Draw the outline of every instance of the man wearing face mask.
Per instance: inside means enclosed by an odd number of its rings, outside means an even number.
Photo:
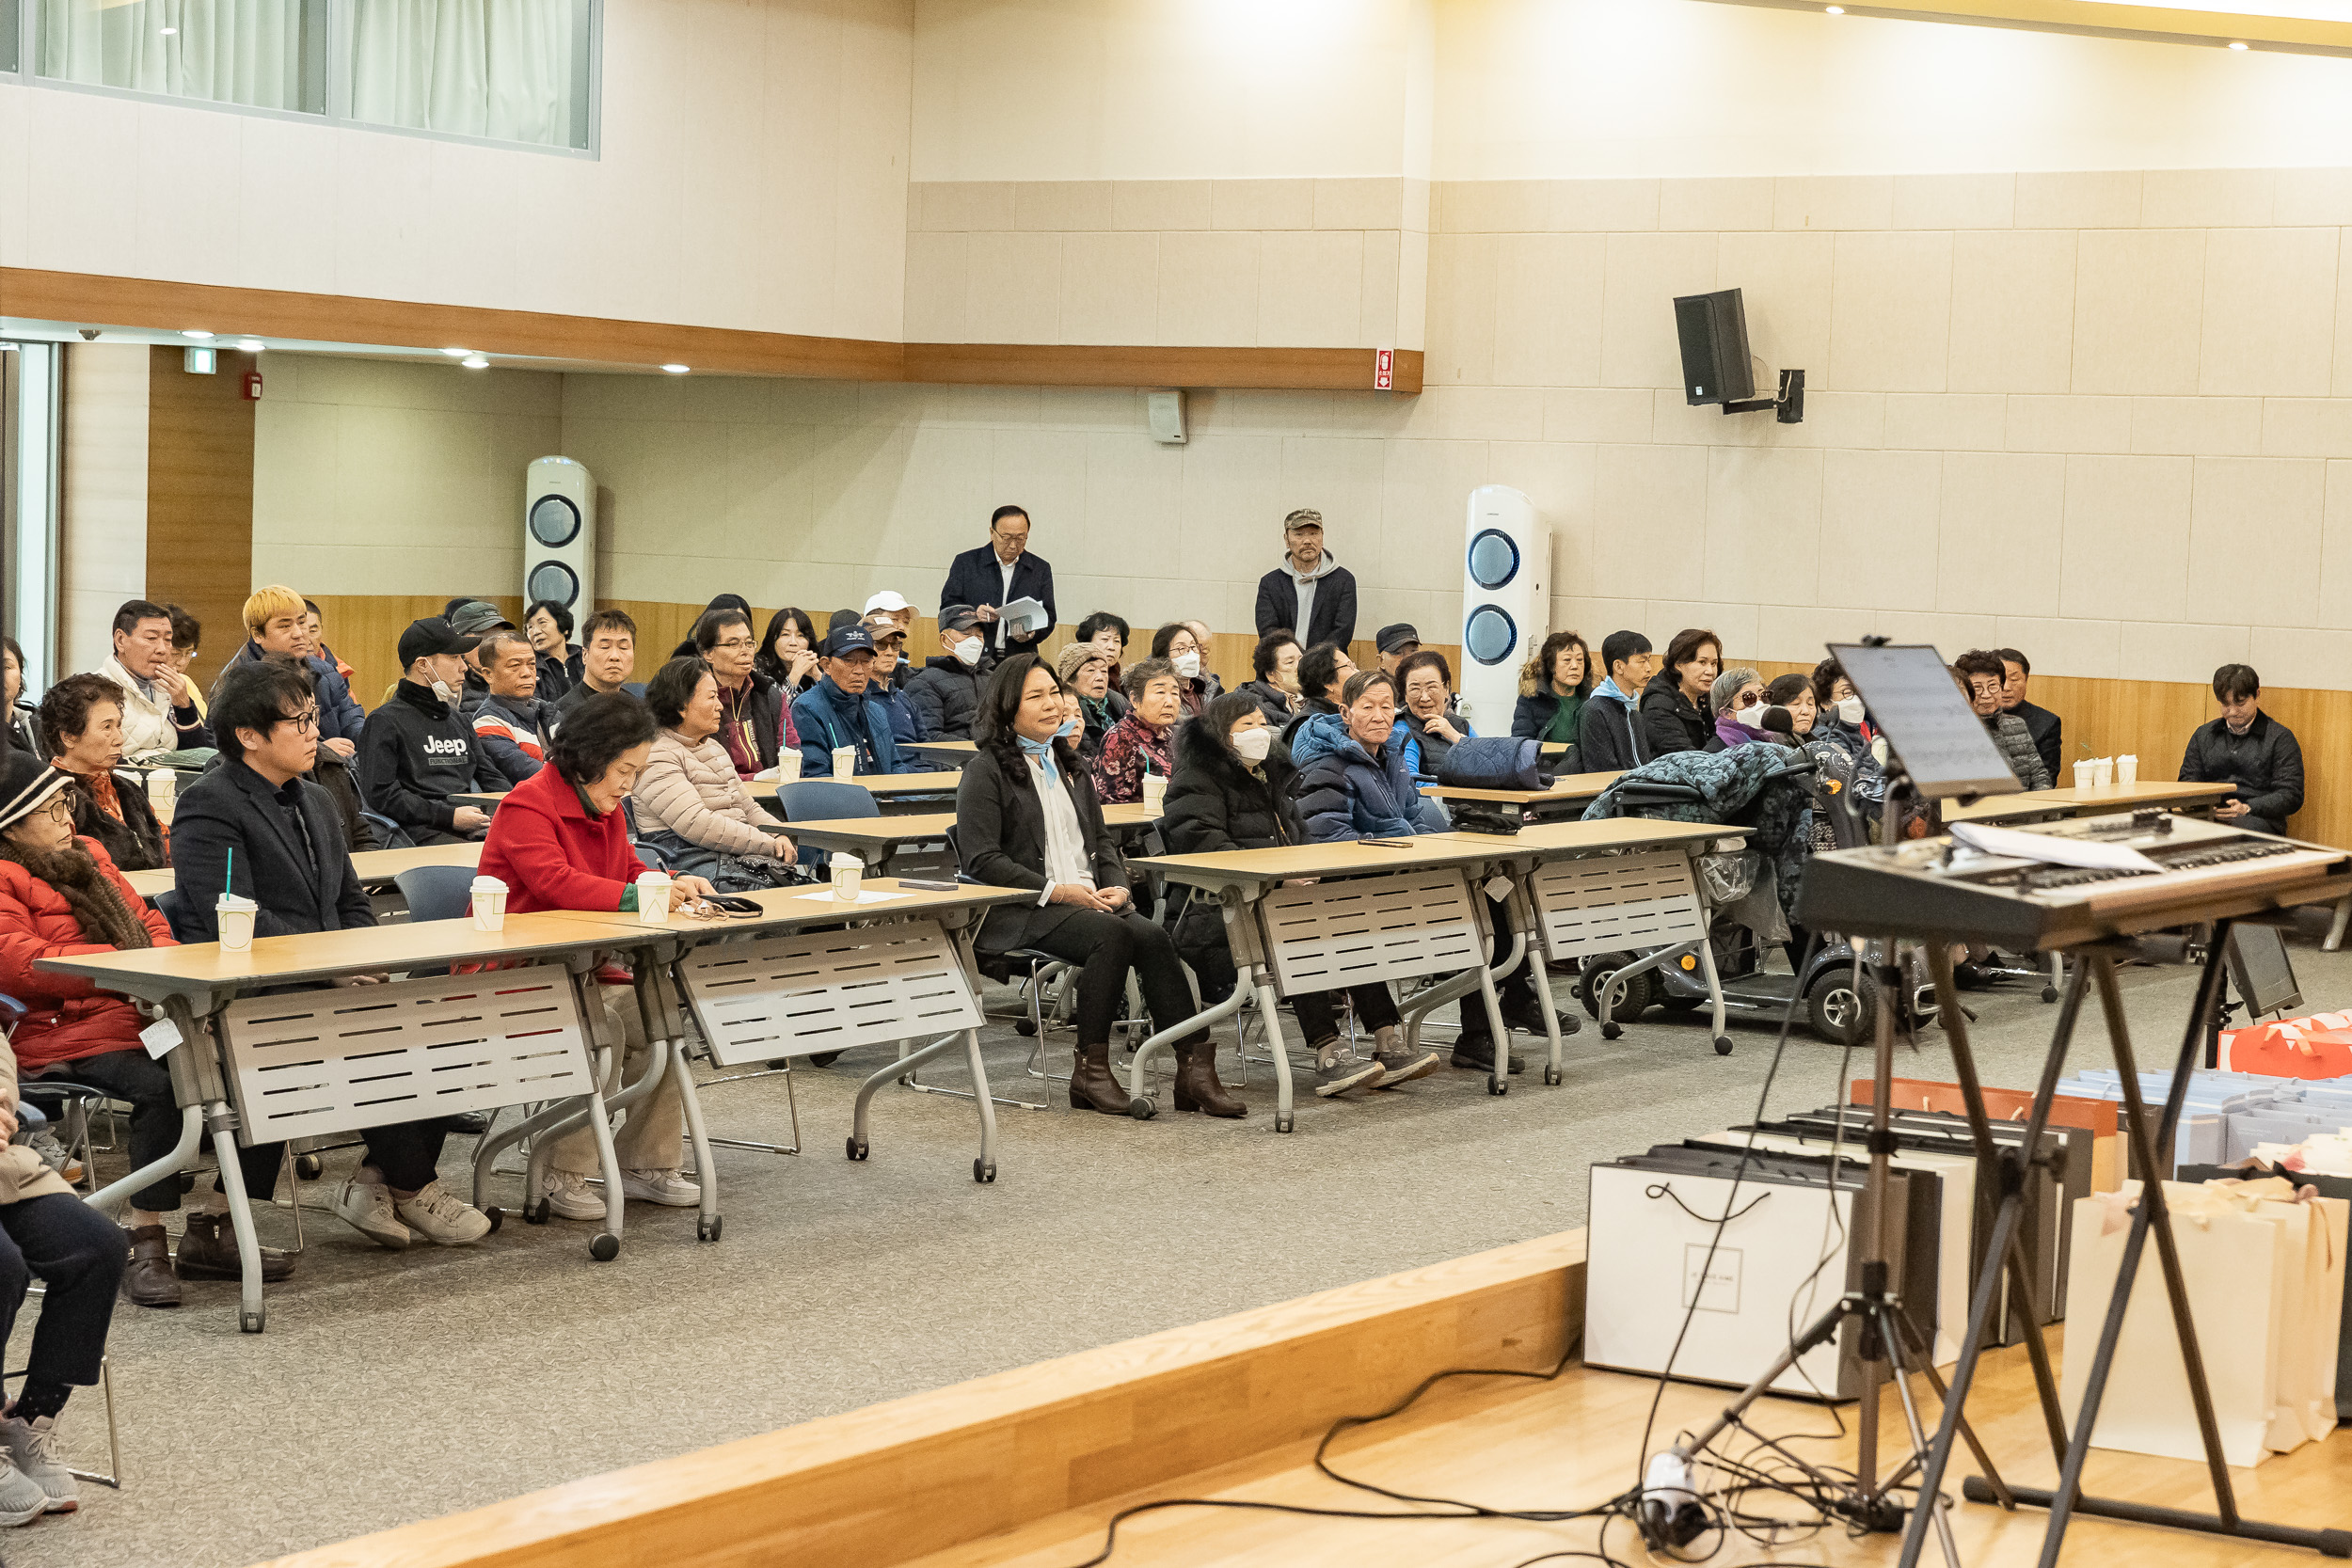
[[[928,740],[969,740],[981,686],[994,665],[987,653],[977,611],[969,606],[953,605],[942,608],[936,631],[942,654],[931,657],[906,686],[905,696]]]
[[[392,820],[416,845],[449,844],[483,837],[490,816],[476,807],[455,805],[448,797],[460,793],[499,791],[505,785],[484,763],[471,730],[458,713],[468,655],[479,640],[456,633],[445,619],[416,620],[400,637],[397,649],[405,672],[390,698],[368,717],[361,736],[358,759],[363,798],[368,808]]]

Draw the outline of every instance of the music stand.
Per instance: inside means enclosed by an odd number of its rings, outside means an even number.
[[[2023,789],[1983,724],[1955,683],[1940,653],[1931,646],[1873,642],[1828,645],[1829,650],[1890,746],[1889,784],[1897,774],[1896,759],[1912,793],[1927,800],[1971,799]]]

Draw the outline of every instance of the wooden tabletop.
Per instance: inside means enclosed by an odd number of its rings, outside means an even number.
[[[880,797],[930,794],[954,794],[961,775],[954,769],[915,773],[858,775],[847,780],[834,780],[829,776],[820,776],[813,782],[841,782],[854,784]],[[764,801],[772,800],[783,784],[806,781],[801,781],[755,780],[748,784],[755,799]]]
[[[793,821],[771,830],[799,843],[805,842],[822,847],[882,847],[909,841],[943,839],[957,820],[954,812]]]
[[[960,768],[977,756],[977,745],[973,740],[945,740],[907,742],[900,743],[900,749]]]
[[[747,930],[769,930],[810,924],[834,925],[849,917],[870,918],[932,914],[1037,899],[1035,891],[961,883],[951,890],[905,888],[898,879],[867,874],[860,878],[861,894],[889,894],[887,900],[851,905],[834,900],[829,888],[817,884],[739,895],[761,905],[762,916],[701,919],[675,913],[667,923],[646,924],[628,914],[560,913],[554,916],[595,927],[616,946],[630,946],[664,937],[716,937]]]
[[[1994,822],[2042,816],[2079,816],[2167,807],[2179,808],[2214,803],[2233,793],[2232,784],[2142,780],[2130,784],[2042,790],[1983,798],[1966,806],[1947,802],[1942,813],[1945,822]]]
[[[1489,834],[1460,832],[1428,835],[1415,842],[1458,841],[1484,846],[1489,855],[1499,858],[1527,854],[1552,857],[1650,846],[1683,845],[1694,840],[1742,839],[1751,831],[1745,827],[1621,816],[1595,821],[1562,821],[1530,824],[1512,834]]]
[[[1563,775],[1555,779],[1550,789],[1539,791],[1473,788],[1433,784],[1421,786],[1422,795],[1441,800],[1460,800],[1504,803],[1529,804],[1596,798],[1623,776],[1617,771],[1600,771]]]
[[[355,853],[351,858],[361,883],[389,882],[401,872],[418,867],[442,865],[477,866],[483,847],[478,841],[451,845],[368,850]],[[175,887],[175,872],[168,867],[125,873],[129,884],[144,897],[152,898]]]

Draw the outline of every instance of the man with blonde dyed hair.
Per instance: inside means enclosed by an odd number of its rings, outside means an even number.
[[[248,640],[224,666],[213,690],[215,702],[230,673],[271,658],[296,666],[309,676],[318,701],[320,749],[346,761],[354,755],[365,716],[344,679],[330,663],[319,657],[309,629],[310,606],[301,594],[288,586],[269,585],[255,590],[245,602],[242,615]]]
[[[1260,580],[1255,610],[1255,626],[1261,639],[1277,630],[1288,630],[1304,647],[1330,641],[1343,647],[1353,642],[1358,602],[1355,579],[1324,546],[1324,520],[1319,511],[1301,507],[1285,515],[1283,532],[1285,556],[1281,564]]]

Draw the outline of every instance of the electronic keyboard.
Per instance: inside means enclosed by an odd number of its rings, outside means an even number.
[[[1855,935],[1974,940],[2024,950],[2040,950],[2352,896],[2352,854],[2322,846],[2233,829],[2224,823],[2147,811],[2015,829],[2020,833],[2135,848],[2157,865],[2154,871],[2065,865],[1977,851],[1947,836],[1815,854],[1805,867],[1795,917],[1808,928]]]

